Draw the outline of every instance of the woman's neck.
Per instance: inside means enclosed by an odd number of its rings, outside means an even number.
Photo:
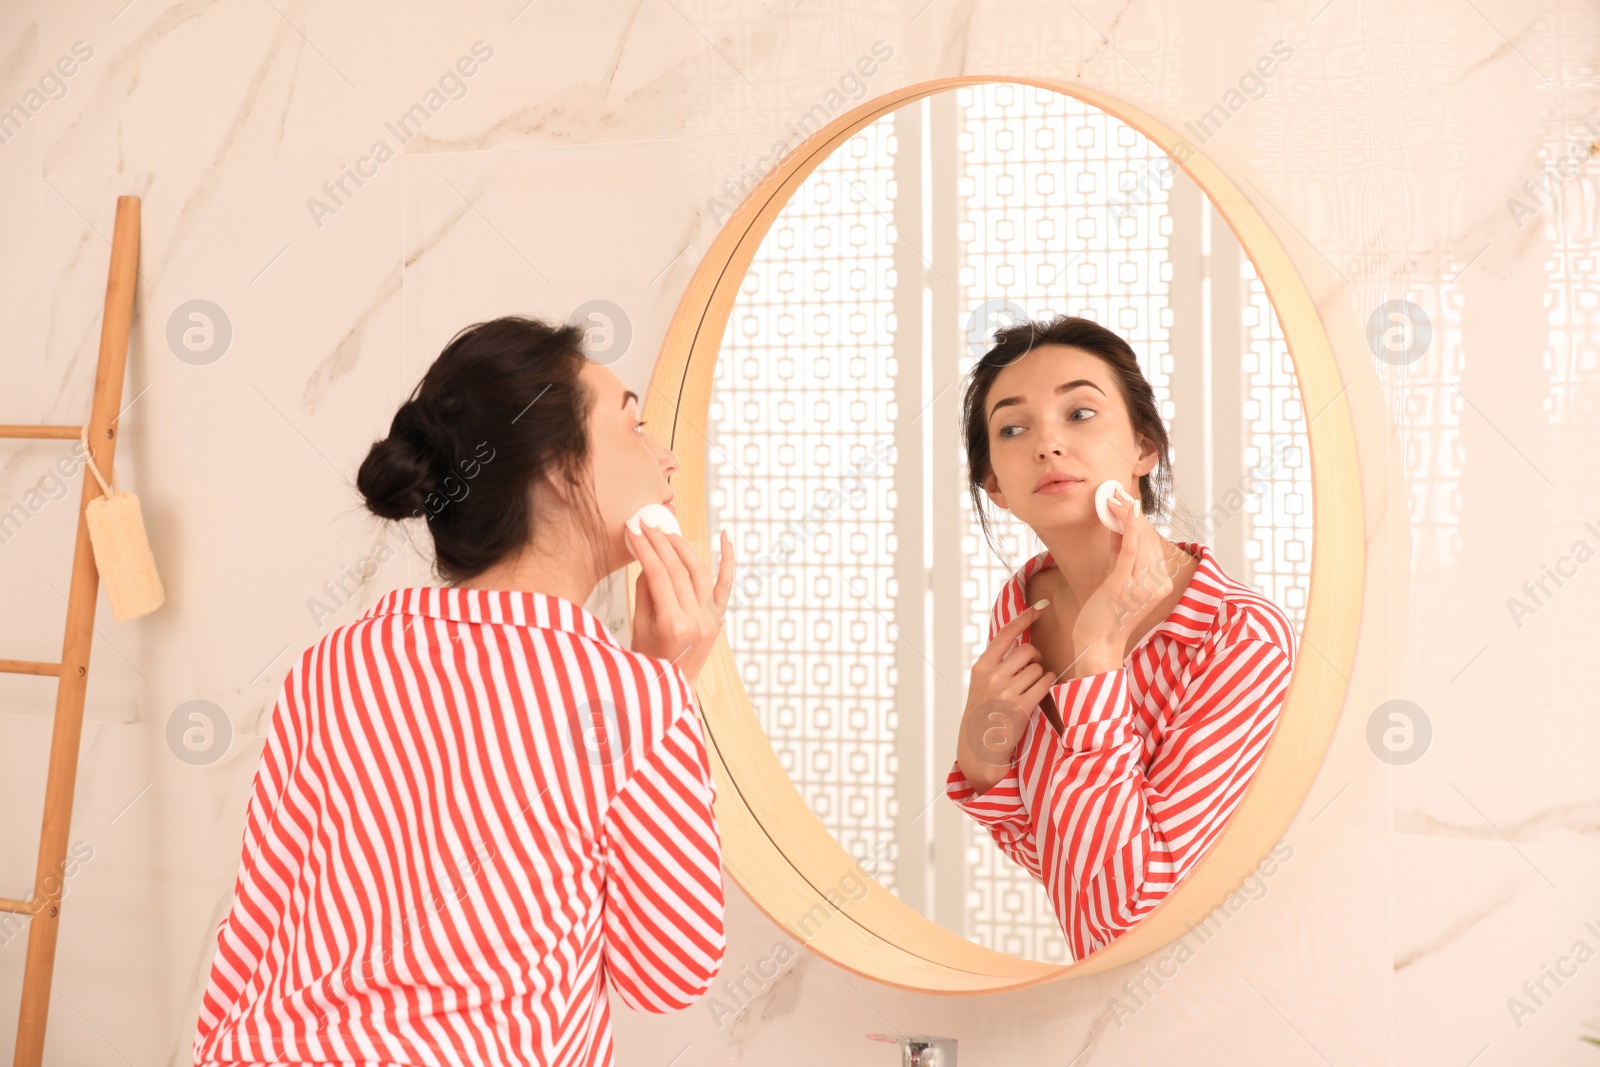
[[[1102,585],[1111,571],[1115,561],[1113,545],[1118,535],[1097,521],[1091,524],[1036,531],[1060,573],[1058,581],[1070,598],[1070,604],[1061,606],[1075,611]],[[1164,537],[1161,538],[1163,555],[1176,587],[1189,557],[1186,551]]]
[[[474,577],[461,582],[457,587],[539,593],[560,597],[582,606],[592,597],[598,584],[598,577],[582,561],[587,558],[587,549],[569,545],[558,551],[542,550],[531,544],[517,554],[505,558]]]

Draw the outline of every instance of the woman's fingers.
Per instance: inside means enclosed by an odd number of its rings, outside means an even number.
[[[1041,670],[1041,677],[1037,680],[1020,695],[1018,701],[1023,707],[1031,709],[1042,701],[1053,689],[1056,683],[1056,676]]]
[[[1047,673],[1042,665],[1036,662],[1027,664],[1012,677],[1004,688],[1005,699],[1017,700],[1020,704],[1020,697]],[[1027,708],[1032,705],[1022,705]]]
[[[652,616],[663,610],[672,610],[676,606],[677,596],[657,546],[643,532],[635,533],[625,525],[624,533],[641,565],[643,578],[651,593]],[[641,531],[650,528],[641,523]]]
[[[1020,611],[997,630],[994,637],[975,663],[982,662],[986,668],[991,668],[1007,657],[1006,649],[1043,611],[1032,605]]]
[[[635,608],[636,617],[640,615],[648,617],[654,613],[654,599],[651,591],[650,570],[642,568],[636,581],[635,592],[636,601]]]
[[[1031,668],[1044,669],[1040,665],[1040,655],[1035,647],[1029,643],[1007,657],[988,675],[996,689],[1009,689],[1018,687],[1018,679]]]
[[[1135,516],[1133,506],[1122,499],[1113,497],[1112,505],[1118,509],[1118,517],[1124,527],[1113,570],[1117,577],[1119,586],[1131,577],[1134,562],[1139,550],[1142,532],[1139,528],[1138,521],[1143,516]]]
[[[1140,509],[1131,504],[1118,500],[1113,502],[1120,510],[1125,532],[1113,568],[1114,581],[1112,590],[1120,629],[1142,619],[1154,604],[1163,599],[1171,590],[1170,576],[1167,572],[1160,538]]]
[[[665,539],[683,564],[693,589],[694,601],[697,605],[710,605],[712,593],[712,580],[708,563],[697,553],[686,537],[679,534],[664,533]]]
[[[721,534],[720,543],[718,575],[713,591],[713,606],[720,625],[725,615],[731,595],[735,572],[735,561],[732,540],[724,529]]]
[[[1155,533],[1134,505],[1114,496],[1109,505],[1123,524],[1123,533],[1113,535],[1115,557],[1106,579],[1084,605],[1075,628],[1075,640],[1080,646],[1097,641],[1111,640],[1134,624],[1143,614],[1143,597],[1139,591],[1140,570],[1148,538]]]
[[[698,601],[693,580],[672,536],[641,522],[641,528],[656,550],[662,568],[667,575],[672,594],[671,601],[680,614],[688,615]]]
[[[1156,544],[1158,539],[1153,528],[1139,510],[1131,505],[1125,505],[1128,514],[1125,522],[1132,544],[1125,560],[1119,557],[1119,563],[1122,567],[1119,595],[1127,609],[1139,614],[1144,602],[1149,599],[1153,577],[1149,572],[1154,553],[1160,555]]]
[[[1022,642],[1010,645],[1003,650],[1000,658],[1002,662],[1008,662],[1018,656],[1038,656],[1038,646],[1030,642]]]
[[[1153,604],[1165,598],[1171,589],[1171,576],[1168,572],[1161,538],[1142,513],[1137,513],[1133,520],[1140,540],[1139,555],[1134,576],[1134,586],[1138,603],[1142,606],[1147,602]]]
[[[671,627],[704,631],[709,628],[720,628],[731,596],[735,573],[735,560],[730,537],[723,531],[718,571],[714,579],[707,564],[685,537],[641,524],[641,534],[628,534],[646,543],[646,550],[638,553],[642,567],[650,574],[657,601],[667,606]]]

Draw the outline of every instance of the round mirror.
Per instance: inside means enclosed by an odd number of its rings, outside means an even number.
[[[1047,85],[967,79],[910,89],[842,116],[789,155],[727,222],[676,316],[650,389],[683,464],[675,480],[686,533],[699,542],[723,527],[734,537],[740,568],[720,650],[697,688],[715,751],[728,872],[787,931],[847,967],[891,983],[938,991],[1009,988],[1153,949],[1182,930],[1172,904],[1199,916],[1265,856],[1309,784],[1343,691],[1358,599],[1323,600],[1333,617],[1311,617],[1313,578],[1359,572],[1359,506],[1319,514],[1310,457],[1323,442],[1334,481],[1354,483],[1353,451],[1328,352],[1309,302],[1268,229],[1219,173],[1146,115]],[[962,425],[967,382],[1002,326],[1058,315],[1091,319],[1130,347],[1167,435],[1167,460],[1151,473],[1167,490],[1154,528],[1195,560],[1190,588],[1146,624],[1153,637],[1219,603],[1246,597],[1287,633],[1291,652],[1314,641],[1247,740],[1217,738],[1202,762],[1231,761],[1216,785],[1168,788],[1206,796],[1156,831],[1190,838],[1181,873],[1132,929],[1104,939],[1063,929],[1073,922],[995,828],[947,796],[972,666],[1029,576],[1053,561],[1034,527],[990,499],[974,503]],[[1133,742],[1146,773],[1171,728],[1153,696]]]

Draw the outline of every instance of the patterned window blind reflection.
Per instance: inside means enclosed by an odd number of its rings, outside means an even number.
[[[1415,295],[1433,324],[1433,347],[1423,359],[1402,367],[1378,363],[1380,376],[1391,398],[1391,406],[1402,446],[1409,489],[1408,510],[1413,532],[1412,565],[1420,573],[1459,566],[1462,551],[1461,520],[1466,449],[1461,426],[1467,403],[1458,387],[1466,372],[1466,352],[1461,329],[1466,293],[1455,285],[1441,285],[1431,293]],[[1566,322],[1573,304],[1557,297],[1551,305],[1552,326]],[[1561,418],[1561,407],[1545,413]],[[1553,286],[1561,274],[1550,273]],[[1548,269],[1557,273],[1560,268],[1551,263]]]
[[[971,310],[989,306],[978,327],[1005,325],[1016,313],[998,306],[1006,301],[1031,318],[1063,312],[1088,317],[1117,331],[1134,348],[1169,420],[1173,412],[1167,384],[1173,364],[1167,334],[1167,193],[1157,168],[1166,158],[1152,142],[1119,120],[1080,101],[1031,87],[991,85],[959,89],[960,321],[946,326],[969,334]],[[969,937],[996,950],[1060,964],[1072,959],[1043,888],[996,848],[990,836],[973,820],[968,835]],[[987,545],[968,500],[960,497],[966,594],[972,612],[966,628],[969,663],[985,648],[992,603],[1013,571],[1044,547],[1026,526],[994,509],[1008,559],[998,561]],[[963,354],[959,370],[965,377],[984,345],[975,342]]]
[[[1244,374],[1245,465],[1257,479],[1258,493],[1245,505],[1251,532],[1244,545],[1249,569],[1244,579],[1283,608],[1298,631],[1303,628],[1310,584],[1310,546],[1313,534],[1310,464],[1305,412],[1287,345],[1263,286],[1247,256],[1241,258],[1245,297],[1243,370]]]
[[[1003,325],[1011,314],[997,306],[1007,301],[1031,317],[1063,312],[1088,317],[1118,332],[1133,346],[1169,420],[1174,414],[1167,384],[1174,364],[1168,336],[1167,284],[1171,275],[1167,254],[1170,221],[1164,209],[1169,178],[1163,179],[1164,153],[1135,129],[1083,102],[1033,87],[989,85],[959,89],[960,223],[962,318],[954,327],[967,333],[971,310],[989,304],[988,326]]]
[[[715,371],[708,435],[708,504],[712,531],[725,524],[736,540],[740,576],[727,619],[729,644],[758,717],[788,775],[834,838],[859,861],[874,856],[873,874],[892,891],[895,883],[894,820],[895,738],[892,613],[894,545],[891,530],[893,347],[893,121],[887,117],[865,128],[822,163],[780,214],[753,261],[729,322]]]

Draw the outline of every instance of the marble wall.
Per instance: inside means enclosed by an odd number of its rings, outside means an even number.
[[[0,109],[0,212],[0,422],[82,422],[92,385],[115,197],[143,198],[143,241],[118,478],[140,496],[170,602],[153,615],[118,625],[101,603],[71,837],[92,852],[69,879],[46,1057],[51,1065],[185,1064],[215,927],[229,903],[246,800],[272,701],[292,655],[396,586],[430,579],[404,538],[363,517],[351,481],[365,450],[447,338],[462,325],[512,311],[562,319],[591,299],[623,308],[632,334],[614,369],[642,391],[667,322],[729,202],[794,117],[829,99],[845,70],[881,40],[891,52],[866,92],[967,72],[1051,76],[1125,98],[1177,127],[1211,109],[1280,40],[1294,55],[1201,146],[1235,178],[1287,244],[1331,332],[1360,444],[1369,567],[1357,659],[1337,737],[1286,838],[1294,854],[1218,935],[1152,979],[1159,956],[1106,975],[978,1000],[921,996],[873,985],[803,950],[755,995],[657,1017],[616,1010],[622,1064],[896,1063],[869,1031],[954,1035],[964,1063],[1458,1065],[1600,1063],[1579,1037],[1600,1011],[1600,699],[1592,677],[1600,584],[1600,266],[1596,257],[1599,14],[1592,4],[1234,0],[1218,4],[926,0],[756,4],[709,0],[471,0],[447,4],[11,0],[0,6]],[[48,473],[70,444],[0,442],[0,506],[26,500],[27,518],[0,543],[3,655],[49,661],[60,653],[76,484],[62,497]],[[0,677],[0,896],[24,893],[33,867],[54,687],[40,678]],[[1427,312],[1432,341],[1411,360],[1378,359],[1366,336],[1374,311],[1396,299]],[[180,759],[167,737],[173,714],[192,699],[214,703],[233,735],[220,759]],[[730,885],[728,978],[769,957],[782,933]],[[1391,700],[1411,701],[1430,728],[1407,763],[1382,757],[1368,726]],[[0,923],[0,1049],[12,1049],[26,932]],[[197,355],[173,328],[201,300],[231,334]],[[327,591],[360,569],[371,573],[356,596]]]

